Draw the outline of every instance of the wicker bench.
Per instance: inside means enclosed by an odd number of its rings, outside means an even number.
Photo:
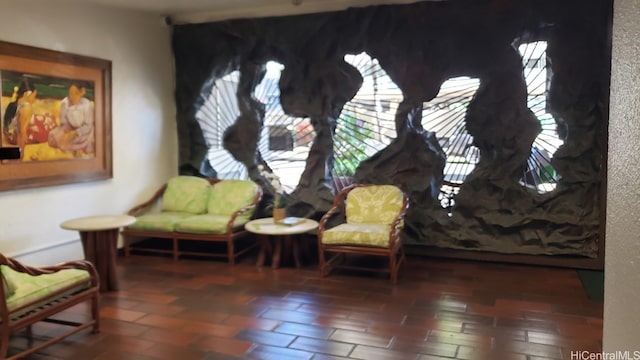
[[[89,328],[96,334],[99,330],[99,278],[93,265],[85,260],[73,261],[58,264],[53,266],[41,267],[26,266],[16,260],[0,254],[0,283],[0,294],[3,300],[0,306],[0,359],[16,359],[25,357],[80,331]],[[31,340],[32,334],[32,325],[38,322],[48,322],[71,327],[68,331],[16,353],[9,354],[9,343],[11,336],[26,329],[26,334]],[[62,311],[85,301],[90,302],[91,314],[85,322],[69,321],[52,317]]]
[[[262,189],[251,180],[233,180],[207,179],[190,176],[178,176],[170,179],[147,201],[129,210],[128,214],[136,217],[136,222],[122,230],[123,243],[125,256],[129,256],[132,251],[138,251],[171,254],[175,261],[182,255],[227,258],[230,264],[234,264],[237,257],[249,251],[259,244],[251,240],[242,248],[236,246],[236,241],[247,235],[243,225],[254,216],[255,209],[262,195]],[[182,241],[216,242],[226,244],[225,253],[193,251],[179,246]],[[157,247],[155,239],[169,239],[171,243],[170,248]],[[133,238],[146,238],[148,242],[140,242],[133,247]]]

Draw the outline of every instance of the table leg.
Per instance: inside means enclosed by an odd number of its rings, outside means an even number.
[[[307,234],[301,234],[300,237],[301,244],[300,245],[301,252],[302,257],[308,261],[312,260],[312,255],[311,251],[312,243],[315,243],[314,239],[311,235]],[[315,246],[317,249],[317,244]]]
[[[81,231],[80,235],[86,260],[90,261],[96,268],[100,281],[100,290],[101,292],[118,290],[117,266],[116,262],[117,256],[117,245],[118,229],[108,229],[110,230],[90,231]]]
[[[274,269],[278,269],[280,265],[281,255],[282,257],[283,237],[281,236],[274,236],[275,241],[274,252],[272,262],[272,268]]]
[[[297,268],[301,268],[300,244],[300,236],[290,236],[292,243],[292,249],[294,261]]]
[[[260,244],[260,249],[258,255],[257,264],[255,264],[259,267],[265,266],[264,265],[267,256],[272,254],[273,250],[272,251],[270,240],[268,236],[264,235],[259,235],[258,237]]]

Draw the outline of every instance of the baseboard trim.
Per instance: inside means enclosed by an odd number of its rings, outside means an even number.
[[[496,262],[546,266],[580,269],[600,270],[604,270],[604,264],[603,257],[595,258],[555,255],[536,255],[516,254],[498,253],[486,251],[481,251],[463,250],[447,248],[440,248],[422,245],[405,244],[405,250],[408,255],[415,255],[449,259]]]
[[[80,239],[73,239],[32,248],[17,252],[5,254],[5,255],[19,260],[29,264],[33,264],[52,265],[56,263],[64,261],[80,259],[84,257],[81,244]]]

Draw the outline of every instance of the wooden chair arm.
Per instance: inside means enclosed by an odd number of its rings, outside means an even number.
[[[318,234],[320,234],[324,232],[327,221],[329,221],[331,217],[337,213],[339,209],[339,207],[333,206],[332,208],[323,215],[319,223],[318,230]]]
[[[156,203],[162,196],[167,187],[167,182],[161,188],[156,191],[150,199],[141,204],[137,205],[129,210],[127,214],[131,216],[137,216],[137,215]]]
[[[249,211],[256,208],[256,207],[255,203],[251,205],[247,206],[238,210],[232,214],[227,224],[227,233],[229,233],[233,231],[234,225],[236,218]]]
[[[401,232],[404,226],[404,219],[409,206],[409,199],[406,193],[403,192],[403,202],[401,210],[394,220],[391,224],[391,228],[389,237],[390,239],[390,246],[393,247],[398,240]]]
[[[262,197],[263,191],[259,185],[255,196],[252,202],[248,205],[238,210],[231,215],[230,219],[227,224],[227,233],[231,233],[234,228],[234,224],[237,217],[247,212],[256,208]]]
[[[16,271],[35,276],[46,274],[52,274],[67,269],[78,269],[88,271],[91,277],[92,285],[97,286],[99,285],[99,278],[96,270],[94,266],[91,262],[84,260],[76,260],[63,262],[49,266],[30,266],[23,264],[17,260],[0,254],[0,265],[5,265]]]
[[[339,212],[344,213],[345,204],[345,200],[349,192],[360,185],[358,184],[352,184],[342,189],[335,197],[331,208],[322,217],[319,223],[318,232],[319,235],[325,230],[326,224],[330,219],[331,217]]]

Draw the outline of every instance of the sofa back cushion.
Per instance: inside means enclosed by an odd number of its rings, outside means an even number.
[[[211,187],[209,196],[208,207],[208,213],[214,215],[224,215],[229,216],[240,209],[245,207],[251,204],[255,198],[259,189],[257,184],[249,180],[222,180]],[[249,219],[253,214],[253,209],[241,215],[241,217]]]
[[[207,179],[191,176],[177,176],[169,180],[162,199],[162,211],[179,212],[184,212],[194,214],[201,214],[206,212],[208,200],[210,184]]]
[[[347,196],[346,207],[346,213],[347,223],[352,224],[391,224],[396,218],[402,209],[403,201],[403,193],[398,187],[391,185],[374,185],[358,187],[350,191]]]

